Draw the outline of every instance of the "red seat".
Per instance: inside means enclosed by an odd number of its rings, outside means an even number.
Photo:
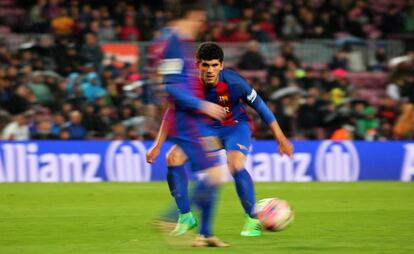
[[[385,89],[386,86],[388,81],[388,76],[386,73],[382,72],[360,72],[356,73],[348,73],[347,76],[351,83],[355,85],[356,87],[367,88],[380,88]]]

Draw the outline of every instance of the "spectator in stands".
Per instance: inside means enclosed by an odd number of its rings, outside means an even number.
[[[281,44],[280,49],[281,55],[285,58],[287,62],[291,61],[295,63],[298,67],[300,65],[300,61],[299,60],[295,54],[295,50],[292,43],[288,42],[286,42]]]
[[[100,70],[101,65],[103,58],[103,54],[101,49],[97,41],[96,35],[92,33],[86,33],[85,36],[85,44],[83,44],[80,51],[80,55],[83,57],[84,63],[92,63],[96,70]]]
[[[236,42],[237,40],[237,34],[236,36],[238,26],[236,22],[227,22],[219,29],[221,29],[217,39],[218,42]]]
[[[104,128],[99,115],[97,113],[95,107],[95,105],[90,103],[85,106],[83,111],[82,114],[83,115],[82,120],[82,125],[87,129],[88,133],[88,137],[94,137],[98,136],[102,137],[104,134],[103,128]]]
[[[267,36],[269,42],[272,41],[273,41],[277,38],[276,31],[276,30],[272,21],[272,17],[270,12],[268,11],[263,11],[259,13],[259,20],[258,25],[259,25],[261,30],[265,32]]]
[[[124,125],[120,121],[116,122],[111,126],[112,130],[110,133],[109,131],[105,138],[111,140],[125,140],[127,137],[126,129]]]
[[[317,24],[316,23],[315,31],[316,35],[320,38],[332,38],[335,36],[333,36],[336,30],[337,30],[338,24],[336,24],[335,19],[333,16],[335,15],[333,11],[325,11],[320,14],[320,18]]]
[[[297,119],[297,131],[301,134],[308,139],[317,139],[317,133],[316,128],[320,125],[319,121],[319,117],[320,113],[318,108],[316,104],[317,98],[312,94],[308,94],[305,98],[305,102],[300,106],[298,111],[296,121]]]
[[[373,60],[370,64],[369,69],[373,71],[386,71],[388,68],[388,60],[387,60],[384,47],[378,47],[375,51],[375,55]]]
[[[70,114],[69,118],[69,122],[65,124],[63,129],[68,131],[69,132],[69,136],[71,140],[83,140],[86,138],[87,132],[86,128],[83,126],[82,121],[82,114],[78,111],[72,111]]]
[[[71,138],[69,130],[65,128],[62,128],[59,133],[58,138],[58,139],[63,140],[70,140]]]
[[[345,54],[345,56],[347,60],[348,65],[347,66],[347,70],[354,71],[354,72],[365,71],[366,69],[366,64],[363,58],[362,52],[360,50],[356,50],[351,43],[345,43],[345,44],[342,49]]]
[[[2,43],[0,43],[0,64],[4,65],[6,64],[10,64],[11,60],[12,60],[12,56],[11,52],[8,48],[6,44]]]
[[[222,8],[225,20],[232,20],[240,18],[241,15],[240,10],[237,6],[237,4],[235,0],[224,0],[224,3],[222,4]]]
[[[53,97],[50,89],[45,83],[45,77],[39,72],[38,72],[33,73],[33,74],[31,82],[28,85],[29,89],[32,91],[36,98],[36,102],[39,103],[43,105],[50,106],[53,101]]]
[[[51,21],[51,28],[53,33],[57,36],[67,36],[71,35],[74,29],[75,25],[75,21],[69,16],[68,15],[68,11],[66,8],[62,7],[60,9],[59,7],[58,15],[54,18]]]
[[[278,118],[278,122],[281,128],[283,128],[284,132],[287,137],[293,137],[294,135],[294,115],[295,111],[293,107],[292,106],[292,97],[288,96],[285,96],[275,101],[275,109],[274,113]]]
[[[382,31],[386,37],[387,36],[391,34],[393,34],[400,33],[402,30],[404,22],[402,14],[397,4],[391,4],[387,9],[385,14],[383,15],[382,26]]]
[[[86,3],[81,6],[81,10],[79,16],[79,22],[83,24],[86,24],[90,22],[92,18],[92,8],[90,4]]]
[[[27,119],[25,115],[26,114],[17,114],[19,115],[14,116],[14,120],[4,127],[6,128],[3,129],[2,138],[4,140],[12,140],[21,141],[28,140],[30,137],[29,128],[27,124]]]
[[[302,35],[306,38],[314,38],[318,37],[318,35],[316,29],[317,28],[316,24],[316,20],[313,12],[309,9],[305,7],[304,7],[300,9],[299,14],[299,18],[303,31]]]
[[[261,97],[266,101],[270,101],[271,97],[271,95],[277,91],[278,90],[282,88],[282,83],[279,77],[277,76],[271,76],[269,82],[268,80],[268,84],[263,87]]]
[[[0,139],[2,139],[2,133],[4,129],[5,126],[11,122],[12,118],[12,116],[5,110],[0,109]]]
[[[32,92],[27,86],[23,85],[19,85],[14,89],[8,85],[10,83],[6,80],[0,80],[0,106],[7,110],[12,115],[20,114],[28,110],[29,110],[30,105],[35,103],[36,99]]]
[[[406,12],[405,10],[406,15],[404,15],[404,32],[409,33],[414,33],[414,4],[411,0],[411,4],[408,6]]]
[[[89,103],[94,103],[97,98],[101,96],[105,96],[107,94],[106,90],[102,87],[101,86],[101,82],[100,82],[98,74],[94,72],[93,72],[86,74],[85,81],[81,84],[81,88],[83,95]]]
[[[97,35],[99,41],[115,41],[117,36],[114,26],[113,22],[111,19],[107,18],[108,19],[103,20],[102,24],[99,28]]]
[[[393,81],[386,86],[386,95],[390,98],[394,100],[398,101],[402,98],[401,93],[402,87],[405,85],[404,80],[400,79]]]
[[[242,55],[238,65],[238,68],[242,70],[265,70],[267,66],[267,65],[263,56],[258,50],[259,45],[257,41],[250,41],[247,46],[248,48],[246,52]]]
[[[59,112],[55,113],[54,112],[52,123],[50,129],[50,133],[56,137],[57,139],[59,136],[59,134],[62,128],[63,128],[66,121],[63,115]]]
[[[377,140],[383,141],[392,140],[393,138],[393,127],[391,123],[385,120],[383,120],[380,125],[379,130],[378,128]]]
[[[229,42],[247,42],[251,40],[253,38],[255,38],[255,35],[251,33],[249,33],[247,26],[247,24],[243,23],[239,23],[234,27],[234,31],[231,33],[231,37],[229,38],[228,39]],[[225,32],[227,31],[223,31],[223,34],[227,33]],[[224,39],[222,34],[222,36],[222,42]]]
[[[361,1],[356,1],[356,3],[348,10],[347,17],[347,21],[346,25],[347,27],[347,31],[354,36],[362,38],[367,36],[364,34],[363,27],[364,25],[369,23],[371,19],[371,14],[370,10],[366,5],[366,1],[363,1],[359,0]]]
[[[48,29],[48,23],[44,16],[44,12],[47,2],[47,0],[37,0],[36,4],[31,7],[29,13],[28,21],[29,31],[31,31],[35,33],[43,33],[47,31]]]
[[[104,106],[99,109],[100,127],[101,125],[102,134],[103,135],[99,137],[104,137],[108,135],[109,131],[110,132],[113,125],[118,122],[117,115],[113,107],[108,106]]]
[[[108,96],[112,104],[117,107],[120,106],[125,99],[125,98],[122,93],[118,91],[117,85],[113,82],[111,82],[106,85]]]
[[[300,38],[303,33],[303,29],[301,25],[300,25],[295,16],[290,14],[290,15],[285,16],[284,23],[282,28],[282,32],[283,38],[288,40]]]
[[[205,8],[206,6],[208,20],[215,21],[221,21],[223,18],[224,20],[224,15],[222,5],[219,3],[222,1],[216,0],[212,0],[208,1],[205,1]]]
[[[380,103],[378,107],[378,116],[383,123],[385,121],[391,124],[394,124],[397,118],[398,107],[398,103],[397,101],[390,98],[383,98]]]
[[[59,4],[60,0],[49,0],[44,9],[44,15],[50,20],[58,16],[59,14]]]
[[[324,106],[321,111],[321,124],[322,126],[325,130],[325,134],[327,137],[331,137],[335,130],[344,126],[345,123],[347,122],[341,114],[340,109],[340,107],[336,105],[331,101],[329,99],[324,101],[327,103]]]
[[[329,68],[332,70],[338,69],[342,69],[347,70],[348,68],[348,60],[346,56],[346,52],[343,51],[343,50],[339,50],[341,51],[336,52],[329,64]]]
[[[124,20],[124,24],[121,28],[121,30],[119,36],[120,39],[126,41],[138,41],[140,38],[140,32],[135,23],[135,20],[133,16],[126,16]]]
[[[379,120],[376,116],[376,112],[374,108],[372,106],[368,106],[363,109],[364,118],[358,120],[356,124],[356,128],[357,138],[365,140],[373,140],[377,134],[378,129],[380,124]]]
[[[267,70],[268,74],[268,80],[273,79],[271,78],[276,77],[280,80],[281,84],[282,87],[285,82],[284,77],[284,72],[285,72],[287,68],[286,63],[286,59],[282,56],[277,56],[273,61],[271,65],[269,65]]]
[[[31,135],[31,139],[38,140],[52,140],[57,138],[51,131],[51,122],[48,120],[43,120],[39,122],[36,127],[36,132],[35,132]]]

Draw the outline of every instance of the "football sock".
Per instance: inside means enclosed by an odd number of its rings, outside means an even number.
[[[199,234],[208,237],[212,235],[212,231],[213,217],[215,205],[217,197],[217,193],[218,189],[216,185],[209,184],[206,180],[203,180],[198,182],[194,189],[193,198],[193,202],[200,208],[201,212],[200,229]]]
[[[183,165],[179,166],[168,166],[167,175],[167,180],[171,195],[174,197],[175,201],[180,213],[182,214],[190,212],[190,203],[188,195],[188,178],[187,173]]]
[[[255,195],[253,182],[250,175],[246,169],[242,169],[233,174],[234,179],[238,196],[244,209],[246,214],[248,214],[251,218],[255,218],[254,211],[255,199]]]

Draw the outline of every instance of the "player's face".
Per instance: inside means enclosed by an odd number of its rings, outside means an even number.
[[[218,82],[219,74],[223,67],[223,62],[221,62],[217,59],[212,59],[214,60],[201,60],[198,64],[199,74],[200,78],[205,85],[214,85]]]

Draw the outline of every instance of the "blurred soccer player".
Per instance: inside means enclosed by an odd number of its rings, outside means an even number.
[[[235,72],[227,69],[223,69],[223,51],[221,47],[214,43],[208,42],[200,45],[198,49],[196,58],[199,76],[199,82],[203,84],[206,100],[217,103],[225,108],[226,112],[226,116],[224,120],[217,120],[212,122],[212,126],[218,133],[220,140],[223,144],[226,151],[228,167],[234,179],[238,196],[246,214],[246,218],[244,226],[241,232],[241,236],[261,236],[261,231],[260,222],[256,219],[254,214],[255,196],[253,182],[250,175],[245,168],[246,156],[251,145],[251,131],[248,122],[249,118],[246,112],[245,103],[254,109],[268,125],[273,134],[278,145],[279,154],[285,154],[291,157],[293,156],[293,146],[285,136],[278,124],[274,116],[254,89],[252,89],[244,79]],[[184,163],[191,157],[178,145],[174,145],[167,154],[168,174],[185,174]],[[161,138],[166,129],[160,128],[158,136],[153,146],[147,154],[147,160],[151,163],[159,153],[160,148],[164,140]],[[187,182],[177,182],[176,184],[182,188],[187,190]]]
[[[190,58],[186,57],[189,50],[185,42],[194,37],[205,18],[205,11],[190,10],[184,18],[171,22],[169,27],[162,29],[160,38],[155,44],[162,48],[162,57],[158,64],[158,74],[162,75],[169,99],[170,106],[164,116],[163,123],[161,129],[165,130],[164,139],[168,136],[169,140],[178,146],[189,156],[193,171],[198,172],[202,171],[206,174],[195,187],[193,202],[201,209],[201,214],[199,234],[192,245],[199,247],[209,246],[224,247],[229,245],[212,235],[212,222],[218,187],[222,180],[221,174],[223,165],[220,161],[218,150],[222,149],[221,145],[211,127],[206,124],[212,118],[220,120],[225,118],[225,112],[224,108],[216,104],[203,100],[203,89],[196,77],[193,63],[188,61]],[[178,170],[169,170],[167,178],[170,191],[180,210],[179,220],[172,234],[180,235],[188,230],[197,226],[197,221],[190,209],[190,204],[186,187],[187,176]]]

